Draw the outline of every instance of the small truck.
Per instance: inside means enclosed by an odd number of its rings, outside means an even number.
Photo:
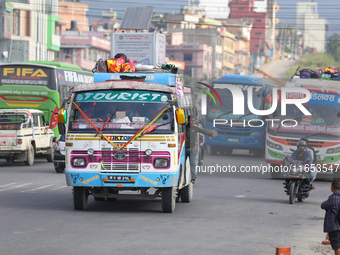
[[[0,158],[5,158],[8,163],[11,163],[15,160],[24,161],[25,164],[31,166],[34,164],[35,155],[40,154],[46,157],[48,162],[53,162],[54,154],[54,146],[56,139],[53,131],[49,127],[49,122],[46,120],[43,112],[35,109],[12,109],[4,110],[0,110]]]

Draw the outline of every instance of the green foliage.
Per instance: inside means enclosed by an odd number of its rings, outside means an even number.
[[[333,56],[333,55],[326,53],[313,53],[311,54],[307,54],[303,55],[296,61],[295,65],[290,68],[282,78],[289,78],[293,76],[297,68],[300,66],[300,69],[308,68],[313,70],[317,68],[318,67],[324,69],[322,68],[333,66],[340,66],[340,61],[336,61]],[[339,54],[340,52],[340,47],[339,49]]]
[[[292,51],[289,47],[285,46],[285,52],[290,53],[294,52],[293,51],[293,49]]]
[[[334,58],[336,61],[340,61],[340,35],[336,33],[334,33],[329,37],[327,39],[327,53],[328,53],[334,56]]]

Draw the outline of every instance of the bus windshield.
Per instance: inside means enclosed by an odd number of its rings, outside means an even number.
[[[212,119],[228,119],[233,120],[240,119],[240,121],[254,119],[260,119],[263,117],[255,115],[251,113],[248,107],[248,96],[247,89],[252,86],[252,97],[253,105],[255,109],[262,110],[263,106],[263,88],[260,86],[256,86],[248,84],[234,84],[242,90],[244,97],[244,115],[237,115],[233,114],[233,99],[232,94],[229,89],[223,87],[224,84],[219,83],[215,83],[213,86],[216,90],[220,97],[222,101],[222,106],[219,105],[217,100],[216,105],[211,97],[208,101],[208,110],[207,119],[212,121]]]
[[[286,120],[293,119],[297,122],[290,121],[286,121],[283,126],[279,121],[273,123],[273,126],[270,122],[267,129],[269,134],[282,136],[283,135],[287,135],[295,137],[313,136],[315,138],[330,140],[334,139],[334,137],[340,138],[340,106],[338,103],[340,100],[340,95],[330,94],[318,92],[311,92],[311,98],[307,104],[304,104],[305,108],[313,115],[305,115],[294,105],[286,105],[286,116],[281,115],[281,105],[279,101],[277,109],[273,115],[273,119]],[[296,124],[297,123],[296,127],[291,127]]]
[[[115,130],[115,133],[134,133],[144,127],[158,115],[159,115],[162,109],[167,106],[168,100],[171,99],[170,94],[158,92],[138,91],[127,91],[118,90],[114,91],[104,91],[86,92],[76,93],[74,102],[84,113],[86,117],[80,112],[73,103],[69,120],[69,131],[82,132],[86,131],[97,132],[93,127],[86,119],[87,116],[95,126],[100,129],[105,125],[103,132]],[[152,133],[166,133],[173,132],[173,124],[174,116],[173,109],[169,108],[154,124],[159,127]]]

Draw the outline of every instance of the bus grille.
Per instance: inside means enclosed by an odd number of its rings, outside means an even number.
[[[325,142],[319,141],[310,141],[309,140],[308,145],[314,148],[322,148],[322,147],[324,143]],[[293,139],[287,139],[287,142],[289,146],[297,146],[297,142],[300,140],[295,139],[297,140]]]
[[[121,150],[115,150],[117,149],[112,150],[109,148],[103,148],[102,151],[102,161],[101,172],[129,172],[133,173],[141,171],[140,170],[140,158],[138,148],[133,148]],[[122,152],[127,156],[123,159],[115,158],[115,154],[118,152]]]

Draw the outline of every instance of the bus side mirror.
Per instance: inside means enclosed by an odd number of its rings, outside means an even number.
[[[184,110],[180,108],[176,110],[176,118],[177,122],[179,125],[184,124],[186,123]]]
[[[64,124],[66,123],[67,114],[66,110],[65,110],[62,108],[60,108],[58,112],[58,121],[59,123]]]

